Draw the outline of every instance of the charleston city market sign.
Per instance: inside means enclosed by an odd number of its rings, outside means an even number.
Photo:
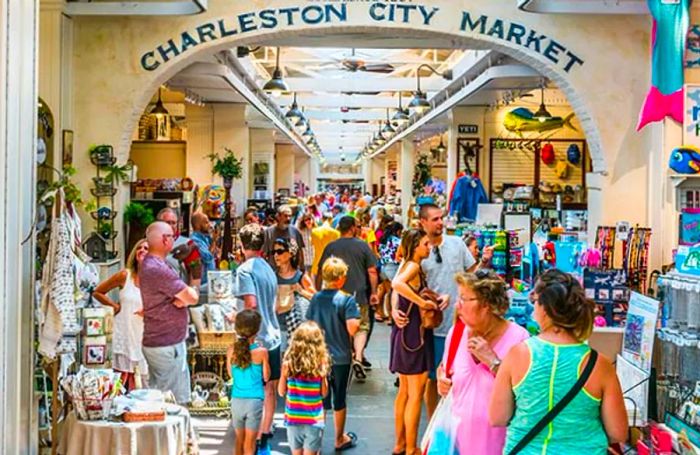
[[[298,27],[319,27],[353,25],[359,21],[368,26],[388,25],[418,27],[443,33],[446,23],[450,30],[456,26],[461,33],[474,36],[480,35],[492,40],[501,40],[520,47],[529,52],[539,54],[568,74],[583,65],[584,60],[567,46],[550,37],[520,23],[460,9],[460,14],[455,14],[454,9],[443,9],[437,6],[403,2],[347,2],[316,2],[306,5],[264,9],[247,12],[228,18],[213,19],[180,34],[142,54],[139,65],[145,70],[154,71],[165,63],[194,49],[202,44],[263,31],[281,31]]]

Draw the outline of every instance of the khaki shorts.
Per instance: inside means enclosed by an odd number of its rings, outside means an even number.
[[[360,314],[360,322],[359,331],[368,333],[370,330],[369,308],[369,304],[359,304]]]

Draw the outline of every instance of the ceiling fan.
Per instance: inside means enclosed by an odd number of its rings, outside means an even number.
[[[387,74],[391,73],[396,69],[393,65],[386,63],[368,63],[363,59],[356,55],[356,50],[352,47],[351,55],[339,61],[341,67],[340,69],[352,72],[366,72]]]

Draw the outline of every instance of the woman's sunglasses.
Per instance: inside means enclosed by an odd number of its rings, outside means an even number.
[[[276,255],[280,255],[285,253],[289,251],[288,250],[280,249],[275,249],[274,251],[273,249],[273,254]]]

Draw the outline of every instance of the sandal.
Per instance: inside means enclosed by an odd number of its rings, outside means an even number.
[[[344,451],[356,447],[358,438],[357,439],[357,435],[353,432],[348,432],[347,435],[350,439],[340,446],[335,448],[336,452],[340,451]]]
[[[353,360],[352,368],[356,378],[359,382],[363,382],[366,380],[367,376],[364,368],[361,362],[357,361],[358,360]]]

